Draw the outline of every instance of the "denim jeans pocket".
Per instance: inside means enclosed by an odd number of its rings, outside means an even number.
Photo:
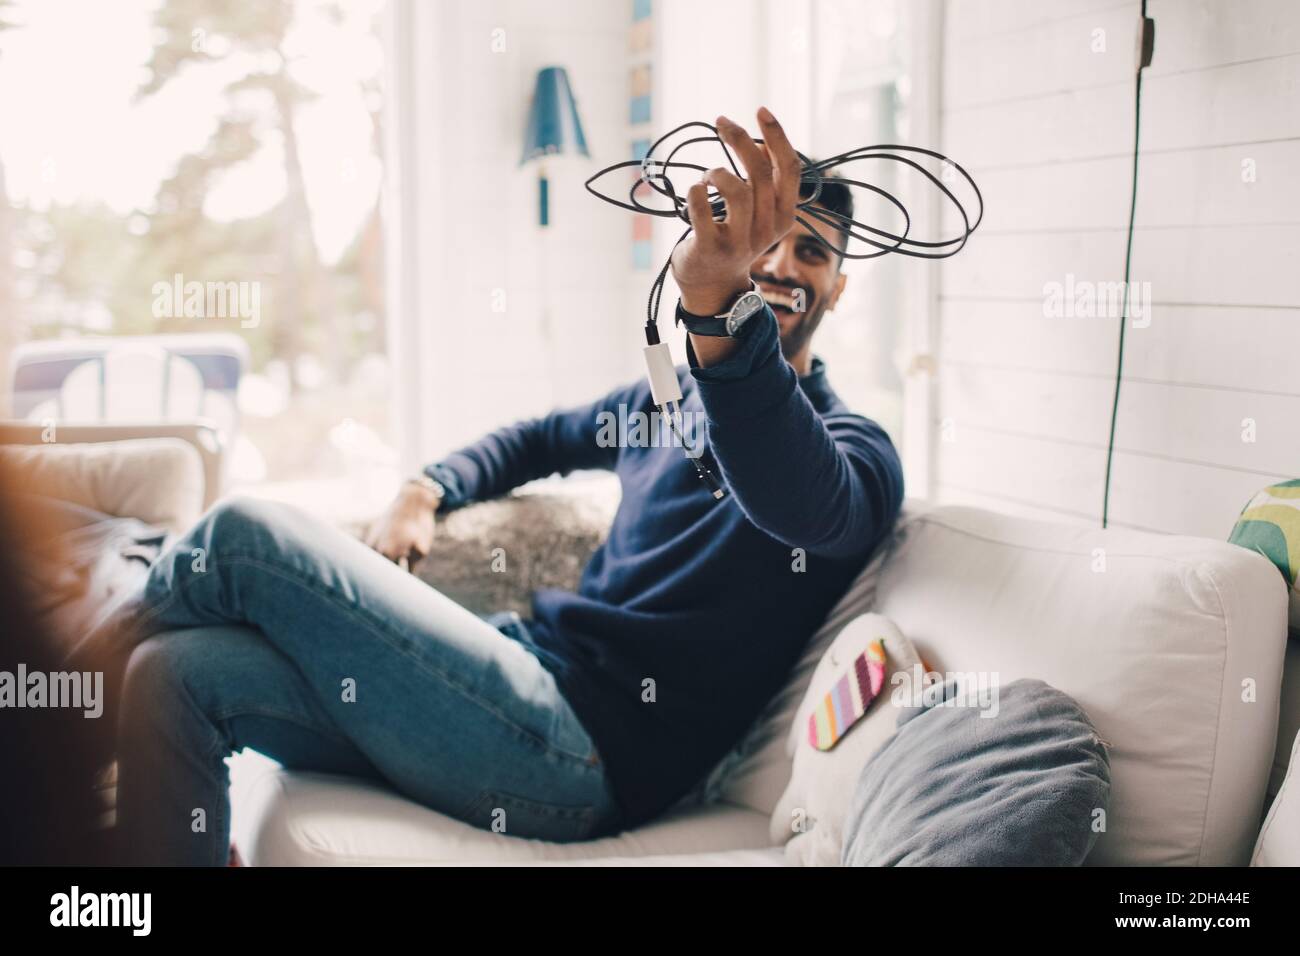
[[[597,809],[595,805],[578,806],[549,803],[530,799],[495,789],[485,789],[472,803],[462,818],[466,822],[477,827],[506,835],[557,842],[572,842],[585,840],[597,825]]]

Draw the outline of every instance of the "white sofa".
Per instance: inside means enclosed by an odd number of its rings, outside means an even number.
[[[786,857],[769,839],[769,820],[790,773],[787,734],[813,669],[832,637],[856,615],[872,609],[893,619],[937,671],[994,672],[1001,683],[1036,676],[1074,696],[1088,712],[1109,748],[1113,786],[1105,826],[1088,861],[1092,864],[1223,865],[1300,863],[1300,770],[1285,778],[1300,719],[1299,641],[1287,645],[1285,588],[1278,571],[1260,555],[1221,541],[1041,523],[971,508],[908,506],[893,535],[815,635],[788,685],[701,789],[656,822],[613,837],[577,844],[552,844],[481,831],[403,799],[379,786],[328,775],[287,771],[248,751],[232,759],[235,840],[245,863],[253,865],[556,865],[781,865]]]
[[[1105,829],[1089,858],[1090,864],[1247,865],[1257,844],[1277,742],[1286,624],[1286,594],[1280,576],[1261,556],[1224,542],[1125,531],[1097,531],[1003,516],[970,508],[939,508],[907,515],[879,560],[832,616],[842,623],[870,607],[895,620],[935,668],[946,671],[996,671],[1002,683],[1034,675],[1073,695],[1086,708],[1111,751],[1112,793]],[[239,794],[237,841],[247,863],[285,865],[302,864],[650,863],[684,865],[781,864],[784,851],[770,844],[766,824],[776,804],[773,782],[789,776],[789,758],[783,752],[789,716],[787,707],[803,690],[799,673],[774,711],[786,710],[786,725],[771,723],[716,786],[717,802],[680,805],[669,817],[622,835],[579,844],[550,844],[479,831],[380,789],[314,773],[264,772]],[[837,628],[827,628],[813,640],[827,642]]]

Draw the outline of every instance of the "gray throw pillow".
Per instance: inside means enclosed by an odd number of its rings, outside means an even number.
[[[1082,864],[1104,824],[1110,781],[1107,751],[1086,713],[1067,695],[1039,680],[1020,680],[999,688],[979,706],[970,706],[977,698],[954,681],[936,689],[928,706],[903,710],[894,734],[863,767],[845,823],[842,863],[846,866],[1074,866]]]

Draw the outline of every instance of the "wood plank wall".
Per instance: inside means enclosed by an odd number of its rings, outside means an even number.
[[[962,254],[940,265],[936,493],[940,501],[969,503],[1053,520],[1095,524],[1100,520],[1119,324],[1113,316],[1063,317],[1045,315],[1045,285],[1054,282],[1119,283],[1123,277],[1133,138],[1133,76],[1139,3],[1134,0],[948,0],[944,8],[941,132],[944,151],[970,170],[985,193],[988,211],[981,231]],[[1139,184],[1132,280],[1151,284],[1149,310],[1128,328],[1110,512],[1112,525],[1224,538],[1251,494],[1273,480],[1300,476],[1300,4],[1292,0],[1150,0],[1147,13],[1158,22],[1154,62],[1144,77]]]

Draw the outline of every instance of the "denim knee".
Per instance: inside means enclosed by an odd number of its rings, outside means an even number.
[[[193,746],[212,752],[222,747],[222,732],[209,716],[219,705],[220,668],[215,664],[211,649],[196,639],[195,632],[169,631],[145,639],[133,650],[127,662],[123,681],[121,731],[128,736],[132,733],[173,738],[189,735]]]
[[[144,639],[132,651],[126,665],[123,681],[123,705],[132,712],[140,705],[158,711],[165,701],[190,692],[189,680],[196,667],[191,664],[185,641],[173,633],[162,633]]]
[[[200,520],[199,525],[214,539],[244,538],[277,522],[283,510],[283,505],[247,496],[233,496],[221,500],[212,506]]]
[[[259,554],[281,550],[286,542],[294,540],[292,510],[284,504],[236,495],[216,503],[178,545],[180,564],[193,567],[177,567],[177,577],[184,576],[187,571],[206,571],[220,564],[219,556],[223,553]]]

